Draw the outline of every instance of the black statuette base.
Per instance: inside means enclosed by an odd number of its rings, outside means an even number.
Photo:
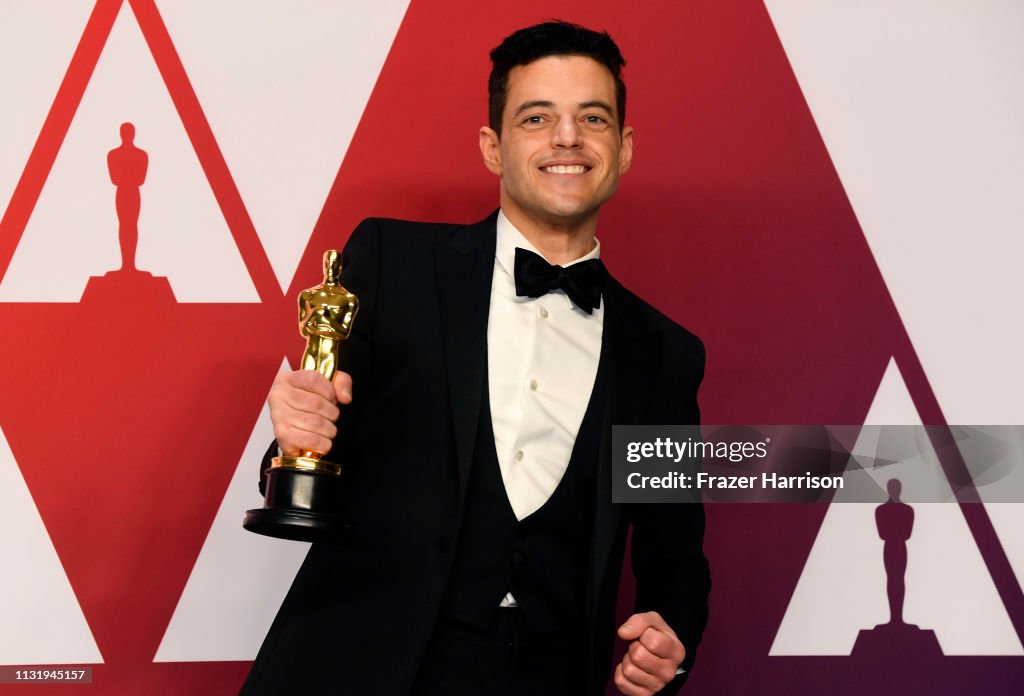
[[[314,542],[339,540],[346,526],[339,513],[342,489],[342,477],[333,474],[271,467],[266,473],[264,508],[247,511],[243,524],[246,530],[267,536],[291,540]]]

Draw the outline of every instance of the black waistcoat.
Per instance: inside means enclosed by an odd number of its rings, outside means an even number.
[[[522,520],[517,520],[506,493],[497,458],[486,383],[456,553],[440,615],[484,628],[490,624],[506,592],[512,592],[530,632],[577,631],[584,626],[583,597],[590,551],[597,462],[602,425],[609,397],[605,340],[594,387],[564,475],[549,499],[537,510]]]

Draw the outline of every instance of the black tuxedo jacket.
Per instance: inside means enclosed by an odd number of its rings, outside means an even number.
[[[361,299],[352,334],[342,349],[341,367],[353,377],[353,403],[343,411],[331,459],[345,466],[347,537],[339,544],[313,544],[263,644],[242,693],[251,694],[406,694],[410,690],[434,626],[454,554],[486,378],[487,326],[496,236],[496,213],[474,225],[428,224],[369,218],[356,228],[344,250],[342,284]],[[701,549],[705,518],[700,505],[614,505],[611,501],[611,424],[689,424],[698,422],[697,390],[703,375],[704,353],[700,340],[606,277],[604,335],[611,364],[611,401],[602,435],[584,604],[589,632],[587,693],[602,694],[611,671],[615,604],[627,530],[632,524],[631,559],[636,582],[636,611],[658,610],[684,643],[690,668],[706,621],[710,573]],[[686,677],[681,675],[664,690],[674,693]]]

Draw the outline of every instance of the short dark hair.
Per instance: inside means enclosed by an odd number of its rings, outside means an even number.
[[[625,121],[626,89],[622,77],[622,72],[625,62],[619,48],[607,32],[597,32],[578,25],[562,21],[550,21],[521,29],[506,37],[490,54],[492,68],[488,82],[490,127],[500,135],[502,116],[507,100],[508,75],[513,68],[529,64],[541,58],[552,56],[583,56],[588,57],[605,66],[613,75],[616,92],[616,103],[620,130]]]

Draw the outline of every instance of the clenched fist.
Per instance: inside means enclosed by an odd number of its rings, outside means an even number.
[[[297,456],[303,451],[312,451],[323,455],[328,453],[337,432],[336,422],[340,414],[339,405],[352,403],[352,381],[350,375],[340,371],[336,372],[332,384],[318,372],[311,370],[299,370],[292,372],[282,372],[278,374],[268,397],[268,402],[276,440],[284,455]]]
[[[630,642],[622,661],[616,668],[614,675],[614,683],[621,693],[631,696],[649,696],[656,693],[675,677],[678,668],[685,656],[685,648],[659,613],[651,611],[631,616],[618,630],[619,637]]]

